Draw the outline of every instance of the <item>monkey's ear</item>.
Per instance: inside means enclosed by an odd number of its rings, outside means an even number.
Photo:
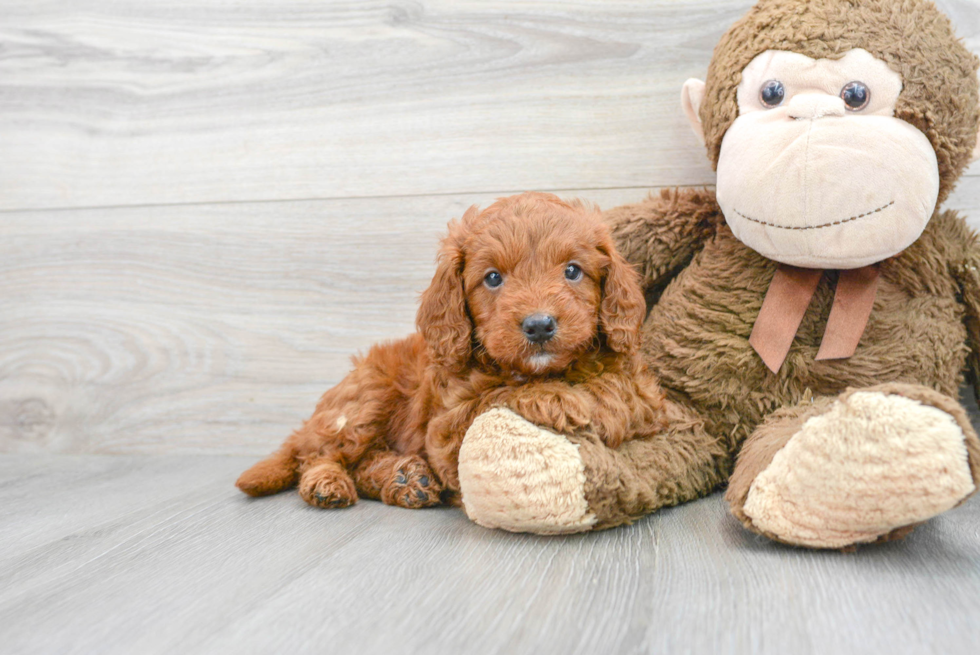
[[[460,222],[452,221],[449,226],[449,233],[443,240],[436,271],[430,285],[422,294],[416,321],[417,328],[423,337],[434,361],[455,371],[467,363],[471,354],[472,324],[467,310],[462,276],[464,264],[463,244],[470,220],[475,208],[471,207]]]
[[[702,124],[699,113],[701,104],[705,93],[705,82],[694,78],[686,80],[682,88],[681,99],[681,105],[695,135],[702,146],[704,145],[705,141]]]

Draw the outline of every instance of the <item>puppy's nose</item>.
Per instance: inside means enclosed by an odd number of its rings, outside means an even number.
[[[522,323],[522,329],[527,340],[533,343],[543,343],[549,340],[554,336],[556,328],[556,322],[553,316],[541,314],[534,314],[524,319]]]

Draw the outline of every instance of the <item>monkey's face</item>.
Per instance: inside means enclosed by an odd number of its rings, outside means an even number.
[[[901,252],[919,237],[935,210],[939,188],[939,171],[935,152],[926,136],[910,124],[894,117],[895,106],[903,87],[900,75],[862,49],[853,49],[839,60],[813,59],[797,53],[771,50],[758,55],[743,71],[737,94],[739,115],[723,137],[717,168],[717,199],[735,236],[760,254],[785,264],[817,268],[854,268],[877,262]]]

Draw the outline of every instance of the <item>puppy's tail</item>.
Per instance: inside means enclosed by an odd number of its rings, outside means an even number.
[[[270,495],[292,487],[297,484],[299,476],[298,463],[292,452],[284,448],[256,464],[246,471],[238,478],[236,485],[241,491],[253,497]]]

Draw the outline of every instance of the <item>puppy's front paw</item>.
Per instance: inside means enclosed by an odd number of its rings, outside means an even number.
[[[614,449],[618,448],[629,436],[629,423],[628,416],[614,412],[600,406],[596,410],[592,417],[591,425],[596,434],[607,447]]]
[[[589,424],[595,407],[595,401],[590,394],[578,392],[571,388],[549,389],[531,388],[517,395],[508,403],[511,409],[531,423],[560,432],[569,432]]]
[[[387,504],[412,509],[416,509],[440,504],[440,494],[443,488],[442,484],[437,479],[428,465],[421,457],[415,455],[404,458],[395,464],[393,474],[381,489],[381,500]]]

